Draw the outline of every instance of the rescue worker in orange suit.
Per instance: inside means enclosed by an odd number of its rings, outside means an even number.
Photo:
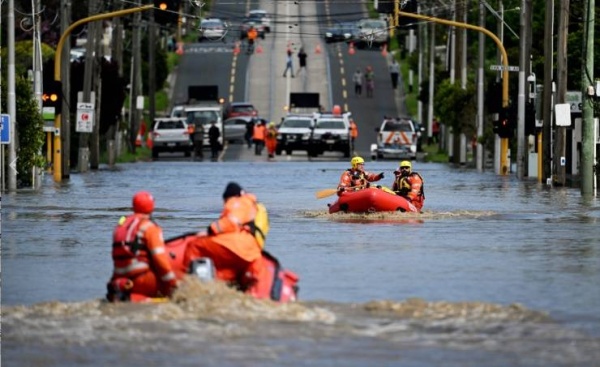
[[[358,128],[354,120],[352,119],[350,119],[350,127],[351,147],[351,152],[354,152],[355,150],[355,143],[356,139],[358,136]]]
[[[108,292],[107,297],[109,301],[129,300],[133,294],[148,297],[161,297],[170,296],[178,284],[166,250],[161,227],[156,224],[151,218],[155,203],[153,196],[148,192],[140,191],[133,196],[132,205],[134,214],[121,218],[113,233],[113,243],[112,256],[114,265],[113,274],[108,286]]]
[[[253,129],[253,136],[252,136],[255,147],[255,155],[261,155],[263,147],[265,146],[266,130],[265,122],[261,121],[255,125]]]
[[[424,192],[424,181],[420,174],[412,171],[412,165],[410,161],[401,161],[398,170],[394,171],[395,177],[393,184],[392,189],[398,195],[407,198],[417,209],[421,210],[424,204],[425,197]]]
[[[268,154],[268,158],[274,158],[275,153],[277,144],[277,139],[278,131],[276,127],[274,122],[270,122],[266,131],[265,143],[267,150]]]
[[[236,182],[230,182],[223,193],[224,207],[219,219],[210,224],[205,232],[200,232],[197,238],[189,242],[184,255],[184,265],[189,268],[191,262],[195,259],[203,257],[211,258],[214,264],[216,272],[216,278],[238,286],[243,289],[251,285],[253,281],[260,278],[264,268],[261,248],[255,234],[254,221],[257,214],[257,200],[255,196],[245,192]]]
[[[358,156],[351,159],[351,168],[346,170],[341,176],[338,186],[338,196],[345,192],[351,191],[355,191],[367,188],[370,186],[370,182],[378,181],[384,178],[384,173],[382,172],[378,174],[368,172],[364,170],[364,159]]]
[[[247,53],[249,54],[253,53],[254,49],[254,43],[258,36],[258,33],[254,26],[250,26],[250,27],[247,32],[248,44],[248,48]]]

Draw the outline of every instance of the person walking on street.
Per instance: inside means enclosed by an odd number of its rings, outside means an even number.
[[[290,71],[292,79],[293,77],[294,79],[293,67],[292,50],[290,49],[287,50],[286,65],[286,69],[284,70],[283,77],[286,77],[287,75],[288,70]]]
[[[266,131],[266,127],[263,121],[260,121],[254,126],[253,131],[253,142],[255,146],[255,155],[261,155],[265,144]]]
[[[203,158],[203,150],[204,128],[202,122],[198,119],[194,118],[188,126],[188,132],[192,141],[193,148],[194,154],[194,158],[202,160]]]
[[[359,67],[353,75],[354,88],[355,94],[356,96],[360,96],[362,93],[363,78],[363,74]]]
[[[107,299],[112,302],[119,301],[135,301],[134,294],[141,298],[152,297],[169,297],[177,286],[177,281],[164,242],[162,229],[151,218],[155,205],[155,201],[152,195],[146,191],[139,191],[132,197],[132,204],[133,214],[126,217],[122,217],[113,232],[112,258],[113,262],[113,274],[107,286]]]
[[[276,152],[278,131],[276,127],[274,122],[270,122],[266,131],[265,143],[267,150],[268,154],[268,158],[270,159],[274,158],[275,152]]]
[[[420,174],[412,171],[412,165],[410,161],[401,161],[398,170],[394,171],[395,176],[392,189],[398,195],[404,197],[408,200],[420,211],[423,207],[425,198],[424,189],[424,181]]]
[[[392,62],[389,66],[389,68],[392,84],[393,89],[397,89],[398,81],[399,77],[400,67],[396,59],[394,58],[393,57]]]
[[[306,64],[307,58],[307,54],[304,49],[305,48],[301,47],[298,53],[299,64],[299,68],[296,74],[296,75],[300,75],[300,72],[304,70],[305,74],[306,74],[307,69]]]
[[[373,98],[374,89],[375,87],[374,74],[373,70],[371,66],[367,66],[366,69],[365,75],[366,87],[366,94],[368,98]]]
[[[209,143],[211,151],[211,158],[213,161],[218,159],[219,151],[221,150],[221,146],[219,142],[220,133],[219,129],[216,125],[216,124],[215,120],[211,121],[211,126],[208,131]]]
[[[342,195],[344,192],[361,190],[369,187],[369,183],[372,182],[378,181],[384,178],[384,173],[382,172],[378,174],[368,172],[364,170],[364,158],[357,156],[351,159],[351,168],[344,171],[340,178],[338,186],[338,196]]]

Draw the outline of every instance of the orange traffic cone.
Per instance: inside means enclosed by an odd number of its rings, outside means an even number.
[[[256,51],[254,51],[258,54],[261,54],[263,51],[263,49],[261,45],[260,44],[256,47]]]
[[[388,55],[387,46],[388,45],[384,44],[382,50],[381,54],[385,57]]]
[[[140,133],[138,133],[136,137],[135,143],[136,147],[141,147],[142,145],[142,137]]]
[[[320,44],[317,44],[315,48],[315,54],[321,54],[321,49]]]
[[[350,55],[354,55],[355,53],[354,43],[353,45],[352,41],[349,45],[349,48],[348,52]]]
[[[146,142],[146,146],[150,149],[154,148],[153,147],[153,142],[151,134],[148,134],[147,137]]]
[[[234,55],[238,55],[240,52],[240,45],[239,41],[235,43],[235,46],[233,50]]]
[[[184,52],[183,46],[183,42],[179,42],[177,43],[177,47],[176,54],[178,55],[182,55]]]

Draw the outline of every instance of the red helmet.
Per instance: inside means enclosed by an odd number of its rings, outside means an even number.
[[[149,192],[145,191],[140,191],[135,194],[132,201],[133,211],[136,213],[151,214],[154,209],[154,198]]]

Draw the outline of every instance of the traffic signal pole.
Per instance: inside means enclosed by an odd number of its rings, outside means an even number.
[[[70,25],[61,36],[57,46],[55,54],[54,77],[55,81],[61,82],[61,66],[62,50],[67,39],[73,30],[79,26],[90,22],[119,17],[143,11],[154,9],[154,5],[146,5],[134,8],[126,9],[100,14],[81,19]],[[62,148],[60,126],[61,128],[61,113],[56,113],[54,124],[53,153],[53,176],[55,182],[61,182],[62,178]]]
[[[508,92],[509,88],[508,67],[509,67],[507,54],[501,40],[494,34],[485,28],[464,23],[418,14],[405,12],[398,10],[397,12],[397,16],[403,16],[456,27],[474,30],[483,33],[491,38],[496,44],[502,55],[502,108],[508,108]],[[507,175],[509,171],[507,160],[508,156],[508,138],[501,138],[500,165],[500,173],[503,175]]]

